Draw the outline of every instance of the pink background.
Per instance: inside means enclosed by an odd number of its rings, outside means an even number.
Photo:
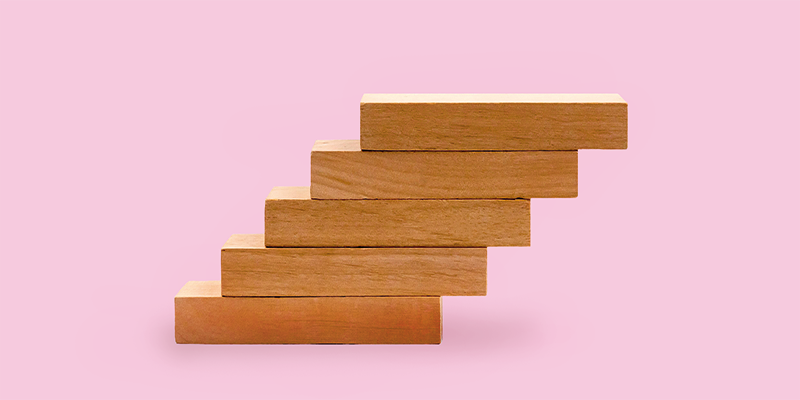
[[[798,3],[465,2],[147,2],[37,2],[0,4],[0,135],[2,286],[0,293],[0,398],[438,398],[663,399],[800,399],[799,124]],[[618,92],[629,102],[629,150],[580,152],[580,198],[532,201],[532,247],[489,249],[489,296],[444,299],[444,342],[439,346],[178,346],[173,338],[173,296],[187,280],[219,280],[219,249],[231,233],[257,233],[263,229],[263,202],[272,185],[308,185],[310,149],[315,139],[356,139],[359,132],[359,99],[366,92]]]

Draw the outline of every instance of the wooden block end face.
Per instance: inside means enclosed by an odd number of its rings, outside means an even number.
[[[259,248],[223,249],[222,254],[222,295],[235,297],[252,296],[482,296],[486,294],[487,269],[487,253],[486,248]]]
[[[185,292],[183,296],[175,298],[176,343],[214,344],[439,344],[441,340],[441,297],[333,297],[235,298],[192,296],[190,292]]]
[[[620,139],[619,149],[628,149],[628,107],[627,102],[621,106],[622,110],[621,112],[624,116],[620,118],[621,122],[620,133],[617,135],[623,139]]]
[[[627,149],[628,123],[627,102],[607,104],[585,104],[577,111],[584,120],[573,122],[570,127],[581,134],[562,144],[560,146],[571,146],[580,149]]]

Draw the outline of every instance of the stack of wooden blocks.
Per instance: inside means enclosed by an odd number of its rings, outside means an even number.
[[[311,153],[311,187],[274,187],[265,202],[265,234],[233,235],[222,249],[221,281],[188,282],[175,297],[175,331],[177,343],[236,344],[306,343],[439,344],[442,337],[441,296],[485,296],[487,287],[487,246],[530,246],[530,198],[576,198],[578,183],[578,149],[627,149],[627,103],[617,94],[366,94],[361,101],[361,140],[317,141]]]

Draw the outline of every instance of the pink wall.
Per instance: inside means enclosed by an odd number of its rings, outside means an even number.
[[[36,2],[0,2],[0,243],[2,247],[0,309],[0,398],[345,398],[800,399],[800,291],[798,163],[800,92],[798,49],[800,3],[652,2],[290,2]],[[263,201],[272,185],[308,185],[309,151],[315,139],[356,139],[359,131],[358,102],[364,92],[618,92],[629,102],[629,150],[580,152],[580,198],[532,201],[532,247],[490,249],[488,297],[444,299],[444,343],[439,346],[177,346],[173,338],[173,296],[186,281],[219,279],[219,249],[231,233],[258,233],[263,227]]]

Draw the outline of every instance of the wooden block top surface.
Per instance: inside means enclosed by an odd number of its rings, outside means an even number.
[[[270,192],[267,197],[267,200],[310,200],[311,198],[309,186],[275,186]]]
[[[312,148],[312,152],[357,152],[361,151],[360,140],[356,139],[357,140],[317,140]]]
[[[244,250],[261,249],[265,249],[264,240],[264,234],[234,234],[226,241],[221,250],[235,250],[240,249]]]
[[[214,297],[221,297],[221,281],[189,281],[183,286],[175,297],[179,298]]]
[[[360,104],[381,103],[470,103],[474,104],[481,103],[576,103],[627,103],[619,94],[525,94],[519,93],[517,94],[364,94]]]

